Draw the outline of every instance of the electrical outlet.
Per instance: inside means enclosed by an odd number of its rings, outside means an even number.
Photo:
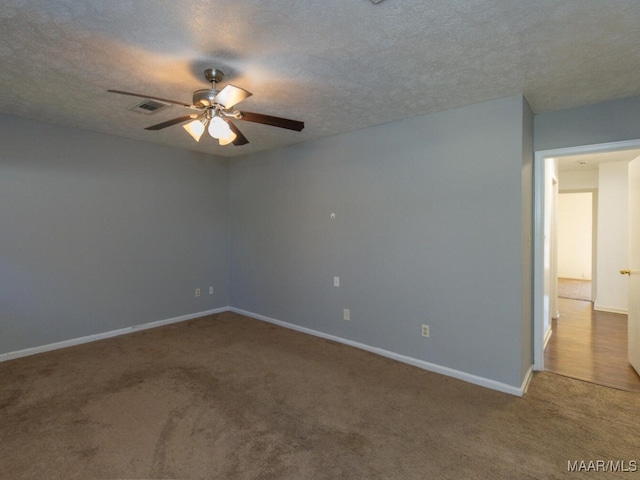
[[[425,337],[429,337],[429,325],[422,324],[422,336]]]
[[[213,286],[210,286],[209,289],[209,293],[210,295],[213,294]]]
[[[196,288],[198,289],[195,289],[195,297],[199,297],[201,293],[201,292],[200,288]]]
[[[350,321],[350,309],[343,309],[343,319],[346,321]]]
[[[340,277],[334,276],[333,279],[333,283],[334,287],[339,287],[340,285]]]

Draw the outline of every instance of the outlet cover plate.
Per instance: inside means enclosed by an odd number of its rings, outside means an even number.
[[[421,328],[422,336],[425,337],[429,337],[429,325],[422,324],[422,330]]]

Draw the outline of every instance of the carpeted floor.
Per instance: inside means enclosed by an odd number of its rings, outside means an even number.
[[[639,421],[640,396],[545,373],[537,373],[523,399],[462,382],[342,345],[229,313],[222,314],[11,361],[0,364],[0,479],[450,479],[631,478],[630,473],[568,473],[568,462],[593,461],[640,461]]]
[[[584,280],[564,278],[558,278],[558,297],[578,300],[591,301],[591,280]]]

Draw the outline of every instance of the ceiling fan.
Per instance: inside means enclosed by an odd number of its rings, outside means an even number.
[[[117,90],[108,90],[108,92],[156,100],[181,106],[195,112],[168,120],[145,128],[147,130],[158,130],[192,120],[182,127],[198,142],[206,128],[211,136],[219,141],[219,145],[227,145],[231,143],[236,146],[250,143],[231,120],[237,120],[258,123],[291,130],[300,131],[304,128],[304,122],[257,113],[235,110],[236,105],[253,94],[249,91],[229,84],[220,90],[216,90],[216,84],[223,79],[224,73],[218,69],[210,68],[204,71],[205,79],[211,83],[211,88],[196,90],[193,94],[193,103],[189,104],[165,98]]]

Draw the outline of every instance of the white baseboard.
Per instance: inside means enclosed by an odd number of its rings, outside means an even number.
[[[500,382],[424,361],[379,348],[335,336],[311,329],[275,319],[241,309],[230,307],[229,310],[242,315],[277,325],[286,328],[344,344],[386,357],[400,362],[415,366],[419,368],[441,374],[484,387],[521,397],[525,392],[533,372],[533,366],[530,367],[521,386],[517,387]]]
[[[609,313],[628,314],[628,309],[624,308],[615,307],[607,306],[595,302],[594,305],[594,310],[599,311],[607,312]]]
[[[525,375],[525,377],[520,388],[521,393],[520,396],[527,392],[530,383],[532,378],[533,378],[534,367],[532,364]]]
[[[134,332],[158,327],[218,313],[229,311],[229,307],[223,307],[215,309],[147,323],[110,331],[67,340],[31,348],[0,354],[0,362],[50,351],[100,340],[122,335]]]
[[[286,328],[344,344],[423,369],[451,377],[484,387],[521,397],[525,393],[533,373],[533,366],[530,367],[520,387],[516,387],[500,382],[410,357],[386,350],[321,332],[240,309],[231,307],[219,308],[133,326],[31,348],[0,354],[0,362],[1,362],[73,346],[144,330],[189,320],[204,316],[230,311]]]

